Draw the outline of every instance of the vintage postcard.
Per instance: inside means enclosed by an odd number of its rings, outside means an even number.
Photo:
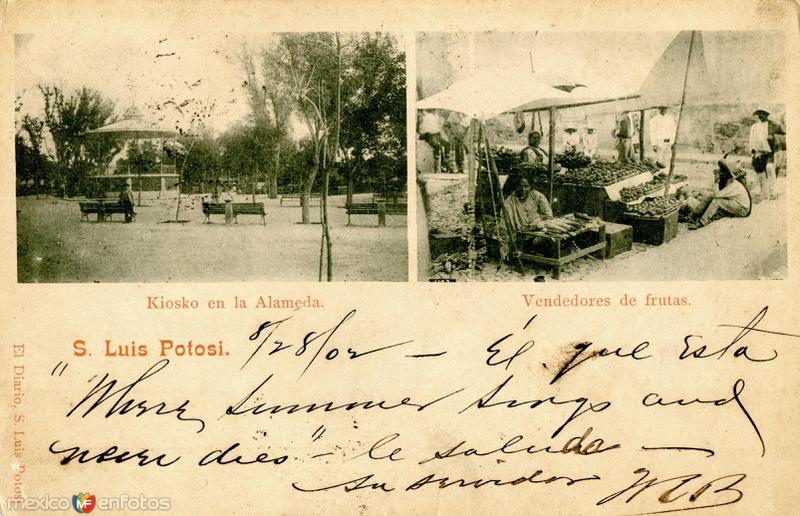
[[[800,34],[797,5],[787,1],[424,2],[202,1],[94,2],[8,1],[0,24],[0,169],[0,300],[0,392],[0,514],[375,515],[631,515],[674,514],[768,516],[798,513],[800,497],[792,478],[798,462],[800,376],[798,181]]]

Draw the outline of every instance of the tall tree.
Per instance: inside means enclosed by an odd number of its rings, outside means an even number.
[[[92,169],[108,163],[121,148],[122,144],[119,139],[107,138],[90,139],[86,132],[101,126],[111,119],[114,109],[114,102],[105,98],[98,92],[85,88],[73,92],[67,97],[59,86],[39,85],[44,101],[44,123],[52,139],[54,147],[54,160],[59,182],[63,184],[68,195],[75,195],[84,188],[86,177]]]
[[[370,172],[376,173],[376,167],[369,167],[370,163],[397,163],[392,167],[380,167],[382,178],[368,177],[366,182],[373,185],[383,183],[384,191],[387,185],[398,183],[405,187],[406,92],[405,55],[399,49],[393,36],[382,33],[364,33],[354,41],[350,64],[343,79],[346,96],[343,101],[341,145],[346,151],[342,154],[348,158],[347,174],[348,178],[348,203],[352,200],[354,174],[362,176]]]
[[[281,85],[288,93],[287,98],[292,101],[292,108],[295,109],[306,126],[314,149],[314,163],[305,176],[301,198],[303,224],[310,223],[310,193],[323,161],[323,154],[328,144],[327,139],[330,132],[330,115],[335,111],[337,59],[335,49],[334,35],[330,33],[290,33],[281,35],[279,44],[271,49],[265,59],[267,72],[272,75],[276,83]]]
[[[262,71],[257,70],[254,52],[250,49],[245,49],[242,55],[241,61],[247,77],[243,84],[247,90],[252,122],[256,130],[253,134],[254,143],[259,151],[259,162],[266,174],[269,198],[277,198],[278,180],[280,173],[282,151],[289,140],[290,117],[292,109],[286,86],[265,70],[271,65],[271,53],[267,50],[262,56]]]

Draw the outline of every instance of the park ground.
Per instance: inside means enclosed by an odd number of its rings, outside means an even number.
[[[318,281],[321,232],[318,201],[312,201],[312,224],[300,224],[301,210],[297,198],[280,205],[279,200],[260,195],[255,200],[265,203],[266,225],[262,225],[259,216],[240,215],[238,224],[225,225],[223,215],[211,215],[211,224],[205,224],[200,195],[184,195],[176,224],[176,194],[170,191],[161,199],[155,192],[143,192],[142,205],[136,207],[136,222],[123,224],[123,215],[115,214],[111,222],[82,221],[78,201],[49,197],[38,198],[34,196],[17,198],[17,266],[19,282],[201,282],[246,281]],[[389,216],[386,227],[378,227],[377,215],[355,215],[348,227],[344,195],[329,198],[329,223],[333,246],[333,281],[406,281],[408,276],[407,216]],[[238,202],[251,202],[251,196],[239,195],[234,200]],[[354,201],[366,200],[371,194],[358,194]]]
[[[754,205],[749,218],[722,218],[696,231],[690,231],[686,223],[679,223],[677,237],[659,247],[635,242],[631,251],[607,259],[590,256],[576,260],[562,267],[559,281],[665,281],[783,279],[787,276],[788,254],[786,177],[779,177],[777,182],[779,195],[778,200],[764,201]],[[425,178],[432,205],[431,225],[457,231],[452,226],[464,225],[466,219],[461,208],[466,200],[465,176],[461,174],[431,174]],[[544,276],[546,281],[552,281],[549,269],[525,264],[524,271],[520,272],[504,264],[487,261],[477,270],[462,268],[448,274],[443,268],[445,257],[434,260],[432,278],[453,278],[459,281],[533,281],[536,276]],[[690,186],[700,187],[709,185],[713,177],[713,164],[699,161],[684,161],[676,163],[676,173],[687,175]],[[459,256],[453,256],[455,262],[465,263]]]

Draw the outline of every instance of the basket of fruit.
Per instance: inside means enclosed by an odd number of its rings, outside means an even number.
[[[660,245],[672,239],[677,235],[678,211],[683,202],[677,199],[668,197],[660,197],[653,199],[649,199],[637,205],[629,206],[623,218],[624,223],[633,226],[633,241],[654,245]]]
[[[657,175],[651,181],[637,185],[623,188],[620,191],[620,199],[624,202],[629,202],[640,198],[646,195],[660,191],[663,191],[667,180],[667,175]],[[687,177],[683,175],[675,175],[672,179],[672,185],[686,180]]]

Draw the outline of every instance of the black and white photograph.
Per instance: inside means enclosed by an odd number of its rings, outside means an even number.
[[[787,200],[785,35],[782,31],[686,31],[676,32],[568,31],[554,32],[419,32],[416,37],[416,180],[420,204],[418,229],[428,235],[419,237],[419,280],[424,281],[653,281],[785,279],[787,270]]]
[[[17,278],[20,283],[287,281],[404,281],[408,280],[406,120],[406,59],[399,35],[379,32],[302,32],[249,35],[206,32],[176,35],[117,30],[15,35],[15,131],[17,242]]]

